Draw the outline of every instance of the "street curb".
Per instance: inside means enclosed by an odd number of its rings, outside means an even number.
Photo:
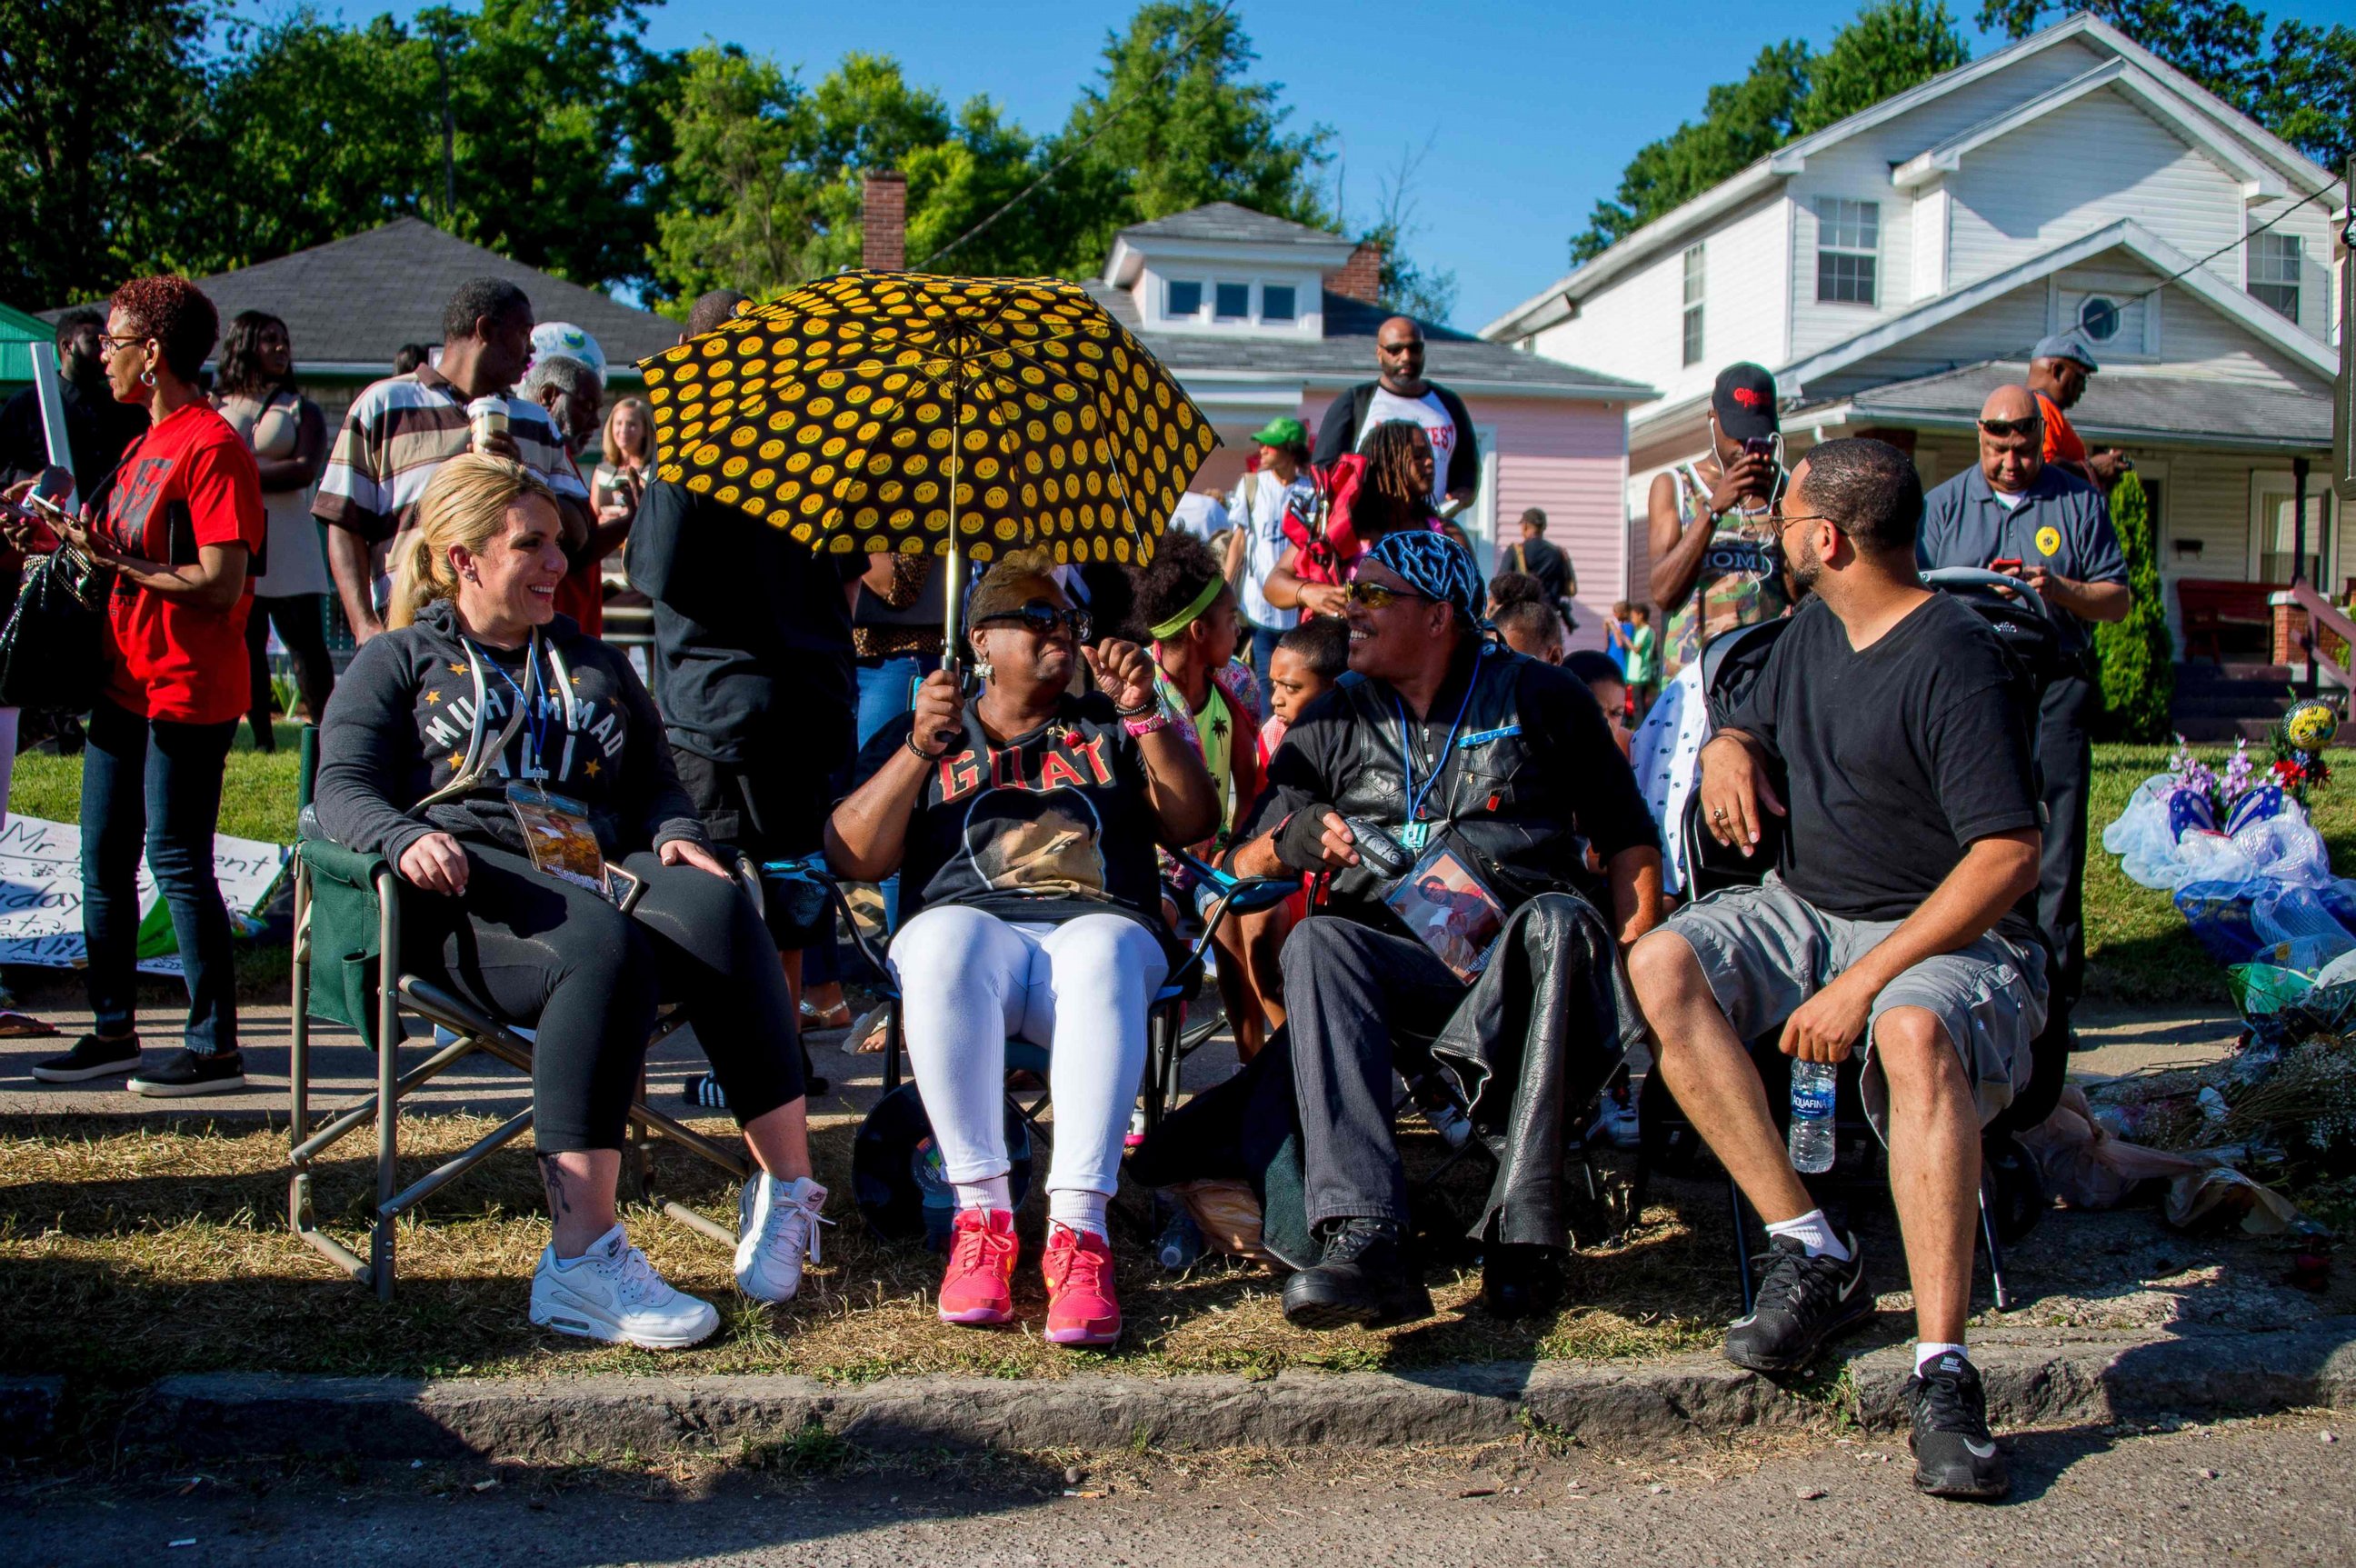
[[[1708,1353],[1620,1367],[1557,1361],[1474,1364],[1384,1373],[1286,1372],[1269,1380],[1198,1374],[1162,1379],[1088,1372],[1053,1381],[916,1376],[845,1386],[790,1376],[445,1380],[207,1374],[167,1378],[151,1388],[125,1421],[123,1438],[133,1444],[219,1457],[298,1454],[369,1458],[576,1460],[616,1454],[728,1449],[787,1440],[811,1426],[869,1451],[1291,1448],[1467,1444],[1532,1434],[1618,1446],[1852,1419],[1869,1430],[1900,1426],[1912,1350],[1902,1345],[1859,1355],[1812,1393],[1794,1393]],[[2088,1335],[2057,1346],[1997,1331],[1974,1342],[1996,1427],[2092,1425],[2165,1414],[2205,1418],[2317,1406],[2356,1407],[2356,1316],[2278,1332],[2186,1332],[2173,1336]]]

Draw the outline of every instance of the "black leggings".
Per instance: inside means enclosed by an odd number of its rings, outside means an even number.
[[[620,1148],[659,1000],[681,1002],[740,1125],[804,1096],[801,1054],[776,948],[743,887],[690,865],[666,866],[651,852],[629,855],[622,864],[647,883],[644,894],[628,917],[589,890],[539,872],[520,854],[469,841],[467,891],[455,899],[411,889],[404,902],[403,964],[506,1022],[537,1029],[533,1063],[536,1148],[544,1153]]]
[[[251,607],[245,631],[250,673],[249,720],[258,749],[270,750],[273,741],[271,726],[272,684],[266,650],[269,628],[274,622],[280,638],[294,660],[299,694],[314,725],[319,723],[335,682],[334,666],[325,640],[324,595],[310,594],[282,596],[256,596]]]

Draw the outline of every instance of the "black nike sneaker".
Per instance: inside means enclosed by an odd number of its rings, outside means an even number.
[[[1976,1370],[1966,1359],[1950,1352],[1939,1357],[1908,1380],[1904,1391],[1912,1419],[1910,1443],[1918,1463],[1913,1483],[1918,1489],[1936,1497],[1966,1499],[1997,1499],[2008,1492],[2008,1473],[1987,1425],[1986,1389]]]
[[[1408,1262],[1397,1224],[1362,1217],[1333,1221],[1326,1232],[1320,1264],[1290,1275],[1282,1290],[1282,1308],[1289,1324],[1321,1330],[1354,1326],[1383,1327],[1427,1317],[1434,1311],[1430,1293]]]
[[[1829,1339],[1869,1316],[1875,1309],[1874,1296],[1865,1289],[1862,1246],[1852,1233],[1844,1238],[1851,1255],[1845,1261],[1826,1254],[1811,1258],[1801,1241],[1786,1237],[1772,1238],[1751,1314],[1731,1325],[1723,1347],[1726,1358],[1740,1367],[1764,1373],[1783,1373],[1804,1367]]]

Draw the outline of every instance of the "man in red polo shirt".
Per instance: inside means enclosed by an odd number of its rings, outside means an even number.
[[[2107,494],[2133,467],[2132,459],[2116,447],[2091,452],[2067,419],[2065,411],[2078,403],[2097,366],[2089,349],[2074,333],[2051,335],[2039,342],[2033,352],[2028,385],[2037,398],[2043,419],[2043,462],[2058,465],[2089,480]]]

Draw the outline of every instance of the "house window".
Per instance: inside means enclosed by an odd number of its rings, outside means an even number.
[[[1267,323],[1290,323],[1296,319],[1296,291],[1293,285],[1263,285],[1261,288],[1261,319]]]
[[[1204,285],[1198,281],[1170,280],[1166,285],[1165,315],[1175,319],[1198,317],[1203,305]]]
[[[2082,301],[2077,315],[2077,325],[2081,332],[2094,343],[2108,343],[2117,336],[2122,323],[2122,309],[2118,302],[2105,295],[2094,295]]]
[[[2299,319],[2300,286],[2303,258],[2302,236],[2269,231],[2253,235],[2249,252],[2247,293],[2254,298],[2294,322]]]
[[[1215,285],[1215,317],[1219,319],[1247,320],[1250,314],[1250,287],[1248,284],[1222,282]]]
[[[1815,204],[1818,223],[1817,301],[1874,305],[1876,301],[1879,231],[1879,202],[1819,197]]]
[[[1704,245],[1696,244],[1683,253],[1682,362],[1686,367],[1697,364],[1703,357],[1705,275]]]

